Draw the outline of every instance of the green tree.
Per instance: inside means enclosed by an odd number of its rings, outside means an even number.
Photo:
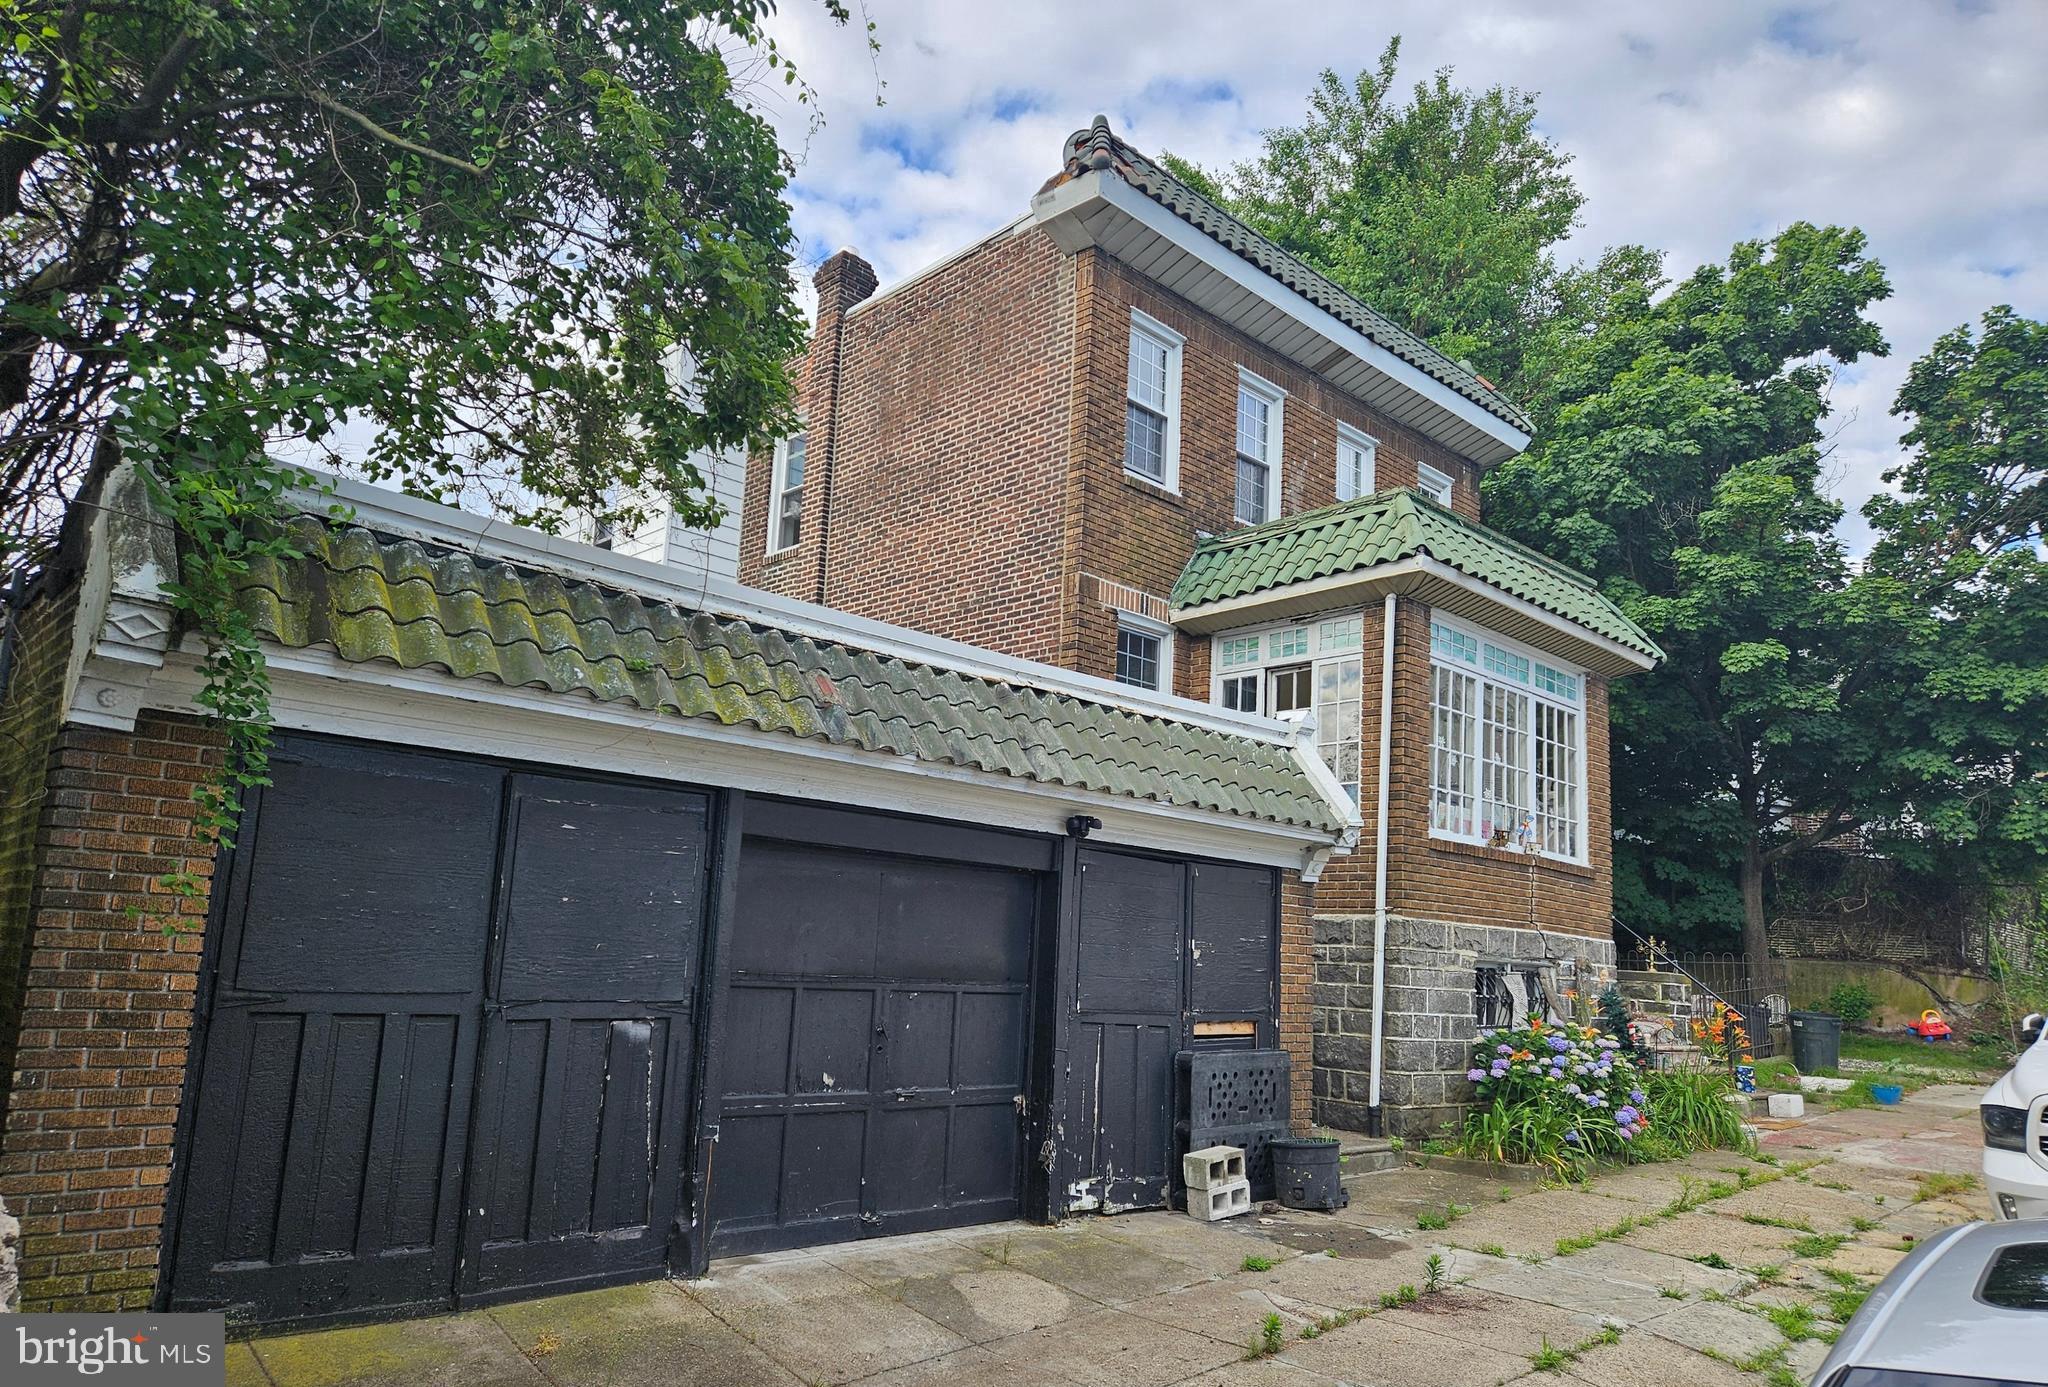
[[[1569,156],[1537,131],[1534,96],[1498,85],[1479,92],[1455,84],[1449,67],[1416,84],[1404,103],[1396,79],[1401,40],[1391,39],[1376,64],[1349,81],[1327,69],[1311,92],[1304,124],[1265,131],[1261,154],[1219,176],[1167,155],[1168,168],[1348,290],[1455,359],[1466,359],[1520,402],[1541,402],[1540,381],[1525,381],[1531,349],[1551,324],[1582,317],[1603,303],[1618,276],[1655,279],[1655,258],[1637,249],[1611,256],[1589,270],[1560,269],[1554,251],[1576,226],[1583,197],[1569,173]]]
[[[313,6],[268,0],[0,0],[0,561],[34,557],[47,546],[60,512],[109,442],[140,465],[179,532],[188,562],[172,595],[209,644],[207,699],[234,736],[236,776],[261,777],[266,703],[261,660],[231,601],[232,580],[253,549],[280,543],[271,525],[293,473],[270,456],[278,443],[332,445],[345,424],[357,468],[420,493],[446,495],[485,479],[519,518],[548,525],[570,507],[617,515],[615,496],[666,492],[686,518],[712,518],[690,451],[758,440],[791,417],[785,362],[804,340],[791,282],[785,156],[736,81],[736,57],[807,95],[760,25],[770,1],[338,0]],[[224,833],[234,820],[235,782],[208,791],[202,828]],[[679,392],[669,374],[678,349],[695,364],[694,387]]]
[[[1911,369],[1892,412],[1907,419],[1907,459],[1884,478],[1897,492],[1878,494],[1863,509],[1877,536],[1861,581],[1867,589],[1912,611],[1922,630],[1898,716],[1924,736],[1894,768],[1894,799],[1883,819],[1887,852],[1904,866],[1967,887],[2036,880],[2048,856],[2048,577],[2041,551],[2048,470],[2048,326],[2000,305],[1983,314],[1980,332],[1964,326],[1944,335]]]
[[[1901,609],[1858,586],[1835,528],[1841,509],[1819,491],[1828,366],[1886,350],[1864,310],[1890,292],[1859,231],[1795,224],[1768,242],[1738,243],[1726,264],[1705,266],[1658,299],[1634,288],[1619,294],[1608,320],[1556,365],[1556,422],[1529,452],[1499,467],[1485,485],[1491,521],[1596,575],[1608,593],[1666,649],[1668,661],[1653,674],[1617,682],[1612,703],[1618,905],[1625,917],[1666,931],[1741,927],[1747,954],[1766,956],[1765,886],[1772,863],[1861,822],[1883,787],[1853,770],[1889,764],[1899,681]]]

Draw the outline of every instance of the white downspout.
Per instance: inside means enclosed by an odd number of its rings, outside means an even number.
[[[1389,846],[1389,806],[1396,597],[1391,591],[1385,595],[1383,608],[1376,822],[1374,933],[1368,1122],[1369,1135],[1382,1135],[1381,1102],[1384,998],[1385,994],[1387,915],[1387,870]]]

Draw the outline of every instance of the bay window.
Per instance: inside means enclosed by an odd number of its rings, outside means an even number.
[[[1582,676],[1484,636],[1438,621],[1431,626],[1430,828],[1433,836],[1528,850],[1576,862],[1584,858]]]

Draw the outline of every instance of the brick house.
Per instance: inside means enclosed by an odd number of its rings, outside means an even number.
[[[0,704],[0,1202],[19,1218],[23,1310],[222,1309],[241,1324],[331,1324],[673,1274],[701,1275],[712,1257],[986,1221],[1160,1205],[1173,1194],[1173,1058],[1185,1049],[1250,1049],[1269,1076],[1267,1121],[1308,1120],[1312,879],[1358,834],[1357,810],[1298,727],[937,638],[340,480],[345,523],[315,494],[293,526],[298,558],[252,565],[237,599],[265,647],[277,737],[268,776],[218,857],[194,840],[192,792],[221,761],[221,740],[196,707],[198,649],[178,632],[160,587],[178,558],[137,477],[116,470],[6,626]],[[165,891],[163,875],[182,869],[212,883],[204,900]]]
[[[805,429],[750,466],[741,526],[741,578],[764,589],[1236,710],[1312,719],[1328,764],[1363,810],[1361,851],[1332,865],[1317,889],[1315,1108],[1318,1120],[1358,1129],[1428,1132],[1455,1112],[1474,1028],[1559,1005],[1561,991],[1600,988],[1613,970],[1607,682],[1652,666],[1661,652],[1583,577],[1480,524],[1481,475],[1528,444],[1528,420],[1488,382],[1432,350],[1174,179],[1098,121],[1065,143],[1060,168],[1013,223],[887,289],[863,259],[841,251],[817,271],[818,322],[799,374]]]

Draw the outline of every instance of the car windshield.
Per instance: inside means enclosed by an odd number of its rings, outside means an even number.
[[[1987,1272],[1978,1297],[1986,1303],[2004,1309],[2048,1311],[2048,1242],[2009,1246],[1998,1251]]]
[[[1828,1387],[2038,1387],[2012,1378],[1987,1378],[1932,1374],[1913,1371],[1858,1367],[1830,1380]]]

